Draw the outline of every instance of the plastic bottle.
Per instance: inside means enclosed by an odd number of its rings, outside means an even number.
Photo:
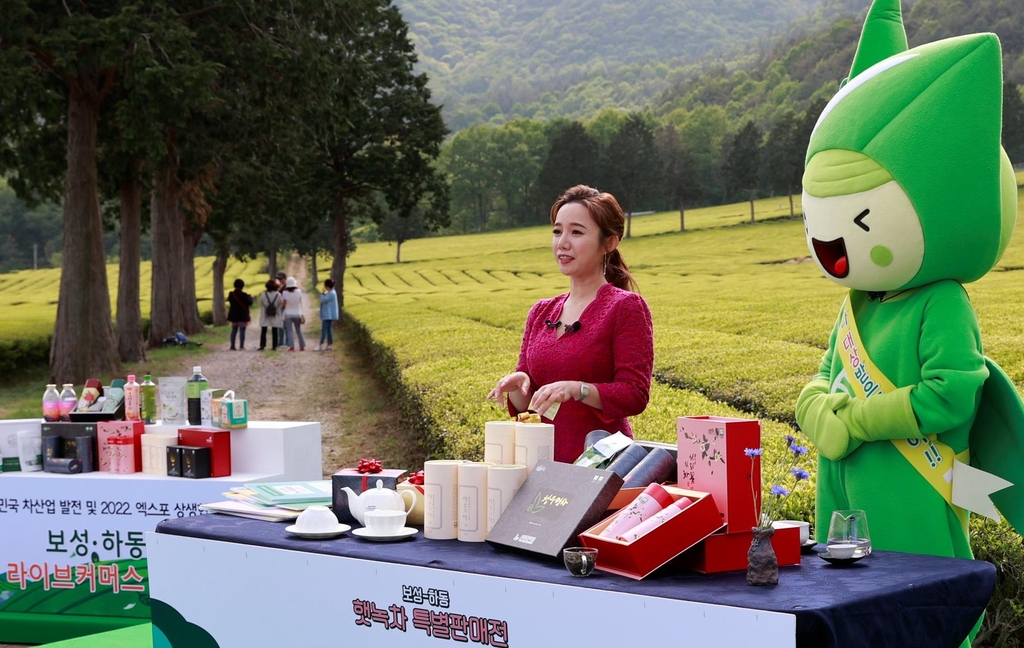
[[[130,421],[137,421],[141,419],[140,408],[140,396],[141,388],[135,379],[135,375],[128,375],[127,382],[124,387],[125,399],[125,420]]]
[[[206,378],[202,374],[200,365],[193,368],[193,376],[188,380],[187,387],[187,398],[188,420],[190,425],[202,425],[201,406],[201,392],[210,388]]]
[[[56,388],[56,384],[47,384],[42,400],[43,414],[44,421],[51,422],[60,421],[61,417],[60,412],[60,396]]]
[[[151,375],[148,374],[144,376],[144,380],[141,384],[140,415],[143,421],[148,424],[155,423],[156,417],[156,384],[151,380]]]
[[[60,419],[63,421],[70,421],[70,412],[74,411],[77,405],[78,399],[73,384],[63,384],[61,392],[59,396],[60,399],[59,404]]]

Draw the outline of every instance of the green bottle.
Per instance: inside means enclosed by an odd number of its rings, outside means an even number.
[[[141,384],[141,417],[145,424],[151,424],[156,422],[156,384],[151,380],[151,375],[148,374],[144,376],[144,380]]]
[[[190,425],[202,425],[201,408],[201,392],[210,388],[206,378],[202,374],[200,366],[195,366],[193,376],[187,381],[187,400],[188,420]]]

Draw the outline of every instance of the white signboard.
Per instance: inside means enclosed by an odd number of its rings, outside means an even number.
[[[7,613],[51,615],[56,614],[142,618],[150,616],[147,601],[148,578],[145,537],[162,520],[201,514],[200,504],[224,499],[221,493],[253,476],[211,480],[157,477],[145,474],[117,475],[106,473],[63,475],[37,472],[0,474],[0,571],[0,615]]]
[[[536,648],[580,645],[586,642],[604,646],[757,646],[761,648],[793,648],[796,644],[794,615],[496,577],[151,533],[147,535],[155,638],[175,648],[188,648],[193,645],[246,648],[253,646],[443,646],[451,642],[483,646]],[[427,554],[431,541],[417,539]],[[346,536],[337,542],[355,542]],[[495,560],[511,558],[496,554]]]

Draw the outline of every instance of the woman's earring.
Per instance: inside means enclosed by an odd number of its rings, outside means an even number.
[[[606,275],[607,273],[607,254],[605,254],[603,258],[604,259],[603,264],[603,274]]]

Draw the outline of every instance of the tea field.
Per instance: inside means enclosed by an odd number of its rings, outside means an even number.
[[[5,305],[0,310],[0,345],[21,340],[27,341],[48,338],[52,333],[59,293],[60,269],[36,269],[0,274],[0,304]],[[225,283],[229,291],[235,278],[242,278],[253,291],[260,292],[266,277],[264,259],[242,262],[231,258],[226,269]],[[197,294],[201,311],[210,310],[213,288],[213,257],[200,257],[195,259]],[[143,318],[148,318],[150,302],[151,280],[151,263],[143,262],[140,269],[140,299]],[[116,308],[119,268],[117,263],[109,263],[106,268],[112,309]]]

